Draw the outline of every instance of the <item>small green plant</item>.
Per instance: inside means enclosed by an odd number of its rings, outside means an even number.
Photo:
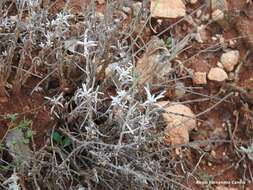
[[[71,145],[71,141],[70,138],[66,137],[65,137],[58,132],[54,131],[56,132],[53,132],[52,137],[54,141],[58,144],[63,147],[69,147],[67,146]]]
[[[5,117],[8,119],[12,122],[14,123],[15,121],[16,123],[17,117],[18,114],[14,113],[15,114],[9,114]]]
[[[32,121],[28,119],[24,118],[24,119],[17,123],[17,114],[11,114],[6,117],[9,119],[10,119],[12,125],[16,127],[13,128],[16,130],[22,130],[24,133],[24,139],[23,137],[22,141],[24,144],[28,144],[30,140],[34,134],[34,133],[30,127],[32,123]],[[17,143],[13,141],[12,144],[16,144]]]
[[[173,45],[173,38],[172,37],[168,37],[165,44],[167,45],[165,46],[169,49],[171,49]]]
[[[21,129],[25,129],[29,128],[32,122],[31,120],[24,118],[25,119],[21,120],[17,126],[17,128]]]

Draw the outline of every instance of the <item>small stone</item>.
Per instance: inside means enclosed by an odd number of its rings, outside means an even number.
[[[162,19],[157,19],[157,23],[160,25],[162,25],[163,21]]]
[[[165,0],[158,0],[160,1],[155,0],[151,0],[151,7],[150,9],[151,13],[151,17],[169,18],[175,18],[182,17],[186,15],[186,9],[185,5],[182,0],[175,0],[171,1]]]
[[[222,54],[222,55],[220,60],[223,65],[225,69],[225,70],[229,71],[233,71],[235,66],[238,64],[239,58],[239,51],[237,50],[232,50],[230,51]]]
[[[229,40],[229,47],[231,48],[235,48],[237,44],[237,40],[236,39],[233,39]]]
[[[97,0],[98,4],[104,4],[105,2],[105,0]]]
[[[103,13],[96,11],[95,13],[95,17],[99,19],[99,20],[103,20],[105,16]]]
[[[211,38],[213,41],[217,41],[217,37],[213,36]]]
[[[211,152],[211,156],[214,158],[216,158],[216,153],[213,149]]]
[[[197,0],[189,0],[189,3],[191,4],[195,4],[199,1]]]
[[[208,74],[208,79],[212,81],[214,81],[221,82],[226,80],[227,78],[228,80],[228,76],[226,72],[222,69],[218,67],[214,67],[216,68],[211,68]]]
[[[127,13],[125,14],[130,14],[131,12],[131,8],[129,7],[122,7],[123,12]]]
[[[168,144],[176,145],[189,143],[189,132],[195,128],[196,128],[196,116],[189,107],[186,106],[181,104],[172,105],[168,107],[164,107],[166,105],[169,103],[167,102],[158,102],[158,107],[163,107],[165,111],[166,112],[161,115],[164,117],[165,121],[167,124],[167,126],[165,130],[165,143]]]
[[[222,63],[218,61],[217,64],[218,67],[223,69],[224,68]]]
[[[232,81],[235,80],[235,73],[231,72],[228,74],[228,80]]]
[[[199,18],[200,18],[202,14],[202,10],[198,10],[196,13],[196,17]]]
[[[202,15],[201,17],[201,21],[203,21],[204,22],[209,20],[210,16],[209,14],[205,14],[207,15]]]
[[[235,92],[234,96],[237,97],[240,95],[239,92]]]
[[[181,155],[182,153],[180,148],[176,148],[175,151],[176,155]]]
[[[207,73],[205,72],[195,72],[193,75],[193,83],[196,84],[207,84],[207,78],[206,80]]]
[[[215,21],[223,20],[224,18],[224,12],[219,9],[216,9],[216,10],[212,12],[212,19]]]

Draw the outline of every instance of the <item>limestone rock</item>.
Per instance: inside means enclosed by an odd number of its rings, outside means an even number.
[[[229,71],[233,71],[235,66],[238,64],[239,58],[239,51],[237,50],[232,50],[230,51],[222,54],[222,55],[220,60],[223,65],[225,69],[225,70]]]
[[[208,74],[208,79],[214,81],[221,82],[226,80],[227,78],[228,80],[228,76],[226,72],[222,69],[218,67],[214,67],[216,68],[211,68]]]
[[[189,0],[189,3],[191,4],[195,4],[199,1],[197,0]]]
[[[105,4],[106,1],[104,0],[97,0],[98,4]]]
[[[167,107],[163,107],[168,103],[166,102],[158,102],[159,106],[164,108],[166,112],[162,114],[166,123],[167,123],[167,126],[165,130],[165,143],[175,145],[184,144],[189,142],[189,132],[195,128],[196,126],[196,116],[189,107],[186,106],[181,104],[174,105]]]
[[[213,0],[211,1],[212,5],[211,7],[212,17],[213,21],[217,22],[221,27],[225,29],[226,28],[230,26],[230,22],[229,24],[228,19],[223,19],[225,18],[225,14],[228,10],[228,5],[227,0]]]
[[[171,1],[165,0],[158,0],[160,1],[155,0],[151,0],[151,7],[150,9],[151,13],[151,17],[171,18],[175,18],[182,17],[186,15],[186,9],[185,5],[182,0],[175,0]]]
[[[217,9],[213,11],[212,14],[212,19],[215,21],[219,21],[224,19],[224,15],[225,16],[223,11],[219,9]]]
[[[196,84],[207,84],[207,81],[206,76],[207,78],[207,73],[205,72],[194,72],[193,77],[193,83]]]

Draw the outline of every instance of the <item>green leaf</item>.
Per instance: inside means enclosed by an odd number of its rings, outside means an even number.
[[[70,138],[66,137],[63,141],[62,145],[63,143],[63,147],[67,147],[68,146],[72,144],[70,143],[72,143]]]
[[[166,47],[170,49],[171,47],[172,49],[172,45],[173,41],[172,37],[168,37],[166,41]]]
[[[62,139],[62,136],[60,135],[61,134],[55,131],[52,135],[54,135],[52,137],[55,142],[60,143],[61,143]]]
[[[17,115],[19,114],[10,114],[6,116],[8,117],[7,118],[11,120],[11,122],[15,122],[17,119]]]
[[[25,138],[21,140],[23,141],[22,142],[25,144],[29,144],[29,139]]]
[[[25,117],[22,121],[21,120],[17,127],[22,129],[27,128],[30,126],[31,122],[31,120],[27,120]]]
[[[25,138],[26,137],[27,138],[31,138],[33,136],[34,132],[30,129],[28,130],[27,130]]]

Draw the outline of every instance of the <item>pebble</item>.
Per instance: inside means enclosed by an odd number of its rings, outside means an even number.
[[[196,13],[196,17],[199,18],[200,18],[202,14],[202,10],[198,10]]]
[[[157,23],[160,25],[162,25],[163,21],[162,19],[157,19]]]
[[[206,14],[201,16],[201,21],[203,21],[204,22],[209,20],[210,16],[209,14]]]
[[[217,37],[213,36],[211,38],[213,41],[217,41]]]
[[[233,71],[235,66],[238,64],[239,60],[239,51],[237,50],[233,50],[229,51],[225,53],[223,53],[220,59],[220,60],[224,67],[226,71]]]
[[[105,0],[97,0],[98,4],[104,4],[105,2]]]
[[[189,0],[189,3],[191,4],[195,4],[199,1],[197,0]]]
[[[214,81],[221,82],[226,80],[227,78],[228,80],[228,76],[226,72],[222,69],[218,67],[214,67],[216,68],[211,68],[208,74],[208,79],[212,81]]]
[[[228,80],[232,81],[235,80],[235,73],[231,72],[228,74]]]
[[[224,15],[225,16],[223,11],[219,9],[216,9],[216,10],[212,12],[212,19],[215,21],[219,21],[224,19]]]
[[[214,158],[216,158],[216,153],[213,149],[211,152],[211,156]]]
[[[233,40],[229,40],[229,44],[228,44],[230,48],[235,48],[237,44],[237,40],[235,39],[231,39]]]
[[[206,76],[207,78],[207,73],[205,72],[194,72],[193,77],[193,83],[196,84],[207,84],[207,81]]]
[[[123,12],[127,13],[125,14],[130,14],[131,12],[131,8],[129,7],[122,7]]]
[[[222,63],[218,61],[217,64],[218,67],[223,69],[224,68]]]

